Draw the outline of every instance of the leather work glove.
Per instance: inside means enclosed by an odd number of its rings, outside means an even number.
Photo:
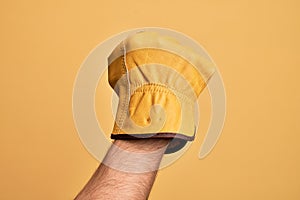
[[[183,147],[187,141],[194,140],[196,129],[196,123],[194,118],[197,98],[206,86],[207,82],[215,70],[214,64],[195,52],[194,50],[180,43],[174,38],[149,31],[143,31],[130,36],[123,41],[113,50],[108,59],[108,77],[109,83],[119,97],[119,102],[115,122],[111,136],[112,139],[126,140],[131,139],[160,138],[173,138],[173,144],[167,151],[167,153],[175,152]]]

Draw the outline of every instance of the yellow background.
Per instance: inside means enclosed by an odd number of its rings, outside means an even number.
[[[299,119],[300,105],[299,82],[300,69],[300,24],[299,1],[295,0],[209,1],[176,0],[170,1],[131,1],[68,1],[64,0],[44,1],[22,1],[1,1],[0,6],[0,71],[0,113],[0,130],[1,134],[0,147],[0,199],[41,199],[45,200],[62,199],[72,199],[87,181],[98,165],[97,161],[85,150],[79,139],[73,123],[71,103],[73,84],[80,65],[91,50],[98,44],[112,35],[128,29],[149,26],[157,26],[175,29],[192,37],[205,47],[217,64],[223,77],[227,95],[227,116],[222,136],[211,154],[203,160],[198,159],[199,148],[208,126],[210,108],[207,90],[200,98],[202,119],[196,140],[186,154],[173,165],[160,171],[152,191],[150,199],[196,199],[217,200],[221,199],[236,200],[270,199],[275,200],[283,199],[294,200],[300,199],[300,124]]]

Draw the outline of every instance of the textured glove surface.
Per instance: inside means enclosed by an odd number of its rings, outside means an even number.
[[[127,38],[116,47],[108,58],[108,77],[110,85],[119,96],[119,102],[114,127],[111,136],[112,139],[128,139],[151,138],[178,138],[188,141],[194,140],[195,128],[195,121],[194,117],[196,100],[205,87],[207,82],[213,73],[215,68],[213,64],[191,49],[179,43],[176,39],[153,32],[140,32]]]

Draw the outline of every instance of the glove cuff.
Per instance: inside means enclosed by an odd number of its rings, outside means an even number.
[[[126,87],[124,86],[119,88],[119,104],[115,124],[111,136],[112,139],[128,139],[151,138],[179,138],[184,140],[191,141],[194,139],[195,128],[194,111],[195,102],[178,91],[159,84],[149,83],[136,88],[128,100],[124,94],[126,93]]]

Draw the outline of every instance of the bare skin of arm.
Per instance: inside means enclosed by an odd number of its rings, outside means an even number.
[[[119,200],[143,200],[147,199],[152,187],[162,158],[166,148],[170,140],[168,139],[142,139],[138,140],[116,140],[109,150],[105,158],[84,188],[82,190],[75,199],[78,200]]]

